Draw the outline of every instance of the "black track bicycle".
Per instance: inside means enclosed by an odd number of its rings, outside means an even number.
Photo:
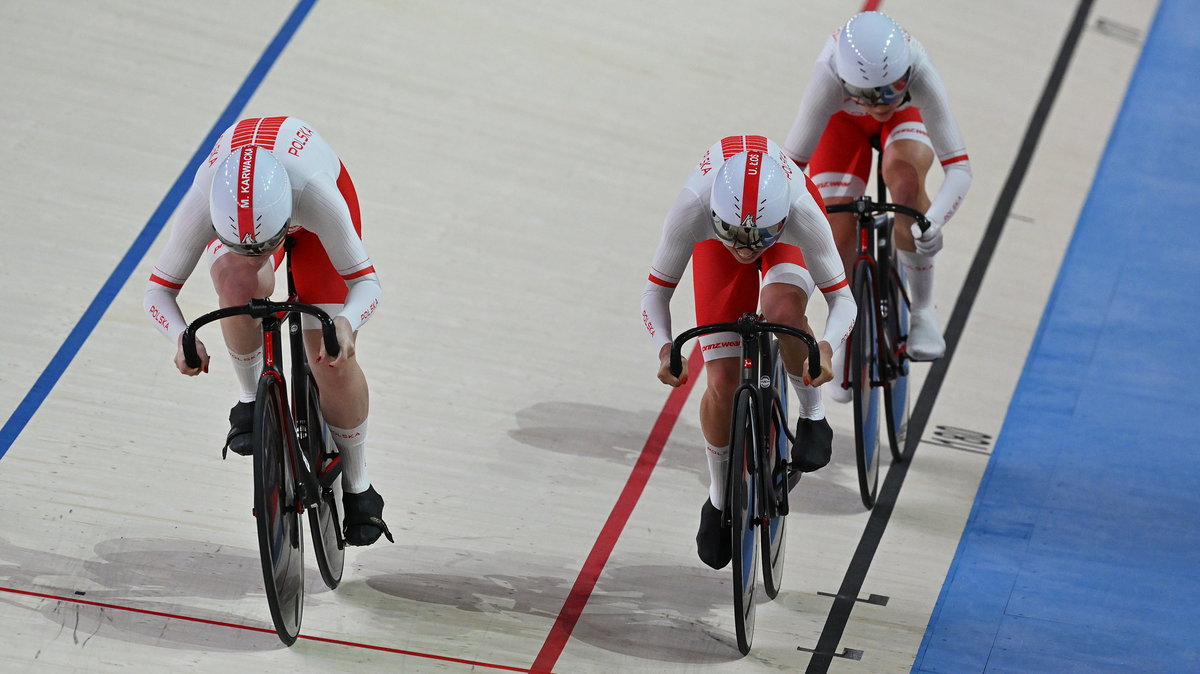
[[[775,334],[786,334],[803,340],[809,349],[809,376],[816,378],[821,372],[819,351],[815,339],[805,332],[788,326],[765,322],[761,316],[747,312],[735,322],[698,326],[680,334],[673,344],[670,357],[670,370],[676,377],[682,369],[681,348],[686,341],[704,334],[733,331],[742,337],[741,383],[734,396],[726,506],[722,513],[723,524],[730,526],[733,554],[732,560],[736,635],[740,653],[747,654],[752,645],[755,617],[759,547],[763,550],[761,567],[765,594],[774,599],[780,590],[783,571],[788,493],[802,474],[791,470],[789,449],[794,440],[787,421],[788,381]]]
[[[262,320],[264,364],[258,385],[254,412],[253,441],[254,509],[265,589],[274,626],[281,641],[290,646],[297,638],[302,618],[304,595],[303,513],[307,511],[315,554],[321,576],[330,589],[336,588],[342,578],[345,545],[339,511],[342,496],[340,456],[321,413],[319,393],[305,354],[301,316],[306,313],[320,321],[326,352],[336,358],[339,348],[332,319],[322,310],[307,304],[254,299],[246,305],[215,310],[192,321],[183,335],[184,358],[190,367],[198,367],[201,361],[195,347],[196,331],[208,323],[231,316],[246,315]],[[280,327],[286,320],[290,335],[290,399]],[[287,273],[289,297],[295,297],[289,250]]]
[[[922,231],[931,225],[922,212],[902,205],[886,202],[886,189],[879,174],[879,201],[863,196],[850,202],[826,207],[828,213],[853,213],[856,217],[858,252],[852,275],[852,291],[858,310],[856,322],[846,345],[844,381],[852,389],[856,456],[861,500],[866,508],[872,508],[877,498],[880,457],[880,390],[889,446],[894,461],[902,461],[908,420],[911,407],[908,392],[908,364],[907,341],[909,326],[909,303],[904,276],[893,243],[894,213],[913,217]]]

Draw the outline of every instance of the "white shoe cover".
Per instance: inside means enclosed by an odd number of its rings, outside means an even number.
[[[932,307],[918,311],[913,311],[910,315],[910,326],[907,345],[907,353],[912,360],[923,361],[935,360],[944,356],[945,348],[945,341],[941,331],[936,310]]]

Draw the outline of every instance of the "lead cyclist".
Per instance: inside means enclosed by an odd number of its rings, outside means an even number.
[[[779,336],[780,351],[800,408],[790,462],[801,471],[815,471],[829,462],[833,438],[818,388],[832,377],[831,356],[851,331],[857,312],[820,198],[811,182],[776,143],[762,136],[730,136],[714,144],[697,164],[667,215],[641,301],[642,321],[659,354],[658,379],[676,388],[688,379],[687,362],[678,377],[668,371],[673,334],[669,302],[690,260],[692,264],[697,324],[732,322],[745,313],[759,311],[770,321],[813,333],[806,316],[810,296],[819,289],[829,307],[825,331],[819,343],[822,373],[814,380],[806,377],[807,347],[795,337]],[[707,387],[701,400],[700,417],[710,478],[709,495],[702,507],[697,542],[698,556],[708,565],[719,570],[729,563],[732,553],[728,528],[721,525],[729,460],[731,415],[734,394],[740,382],[741,337],[733,332],[705,335],[698,339],[706,365]]]
[[[339,157],[310,125],[294,117],[246,118],[227,128],[195,172],[193,183],[176,212],[168,241],[157,259],[144,294],[144,308],[154,325],[176,345],[175,365],[184,376],[209,372],[209,356],[202,342],[196,342],[202,365],[193,369],[184,361],[181,338],[187,324],[176,298],[201,257],[206,257],[221,307],[239,306],[271,294],[285,239],[291,239],[297,301],[317,305],[332,316],[340,348],[339,356],[331,359],[325,351],[318,323],[305,315],[304,338],[312,371],[321,392],[321,408],[341,455],[345,538],[350,545],[369,545],[383,535],[393,539],[382,517],[384,502],[371,483],[366,467],[368,384],[355,356],[356,333],[379,306],[380,283],[362,242],[359,208],[354,186]],[[254,403],[263,360],[262,333],[257,319],[235,315],[220,322],[238,384],[239,400],[231,410],[226,448],[242,455],[251,455]]]

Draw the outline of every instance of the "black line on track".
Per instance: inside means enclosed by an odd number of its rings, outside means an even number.
[[[1093,0],[1080,0],[1038,104],[1030,121],[1019,151],[995,207],[955,305],[945,333],[946,354],[932,364],[909,420],[903,462],[891,464],[858,546],[849,565],[806,670],[808,674],[826,673],[837,654],[840,642],[890,517],[960,339],[1018,192],[1029,166],[1086,22]]]

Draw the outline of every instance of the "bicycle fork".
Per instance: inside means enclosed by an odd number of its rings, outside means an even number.
[[[900,313],[908,300],[904,284],[896,265],[898,261],[893,250],[892,234],[894,219],[886,214],[875,215],[876,247],[878,261],[874,279],[878,310],[876,315],[877,329],[877,342],[880,346],[879,374],[881,381],[890,381],[907,374],[906,349],[907,335],[896,331],[894,343],[889,328],[894,320],[899,327]],[[890,290],[893,286],[898,290],[895,298]]]

